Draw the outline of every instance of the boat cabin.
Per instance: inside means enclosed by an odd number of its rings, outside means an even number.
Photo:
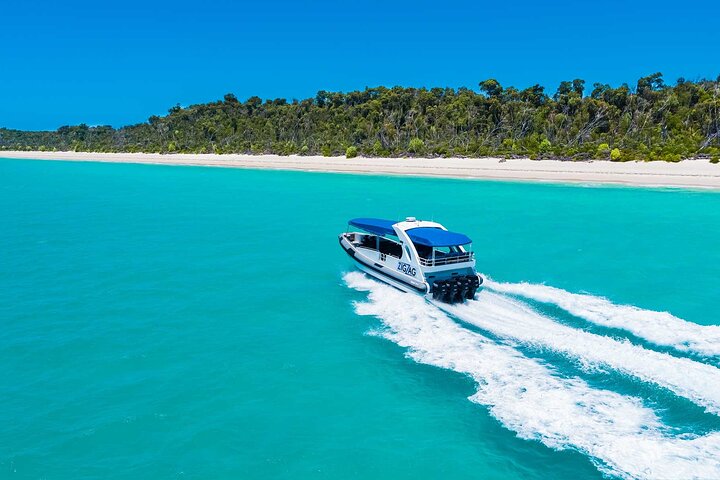
[[[352,236],[350,240],[356,247],[377,252],[383,257],[391,256],[398,259],[417,260],[418,264],[424,267],[432,267],[471,262],[475,259],[471,247],[471,239],[463,234],[448,231],[438,224],[430,226],[419,226],[419,224],[432,224],[432,222],[420,222],[411,217],[404,222],[395,222],[388,220],[368,218],[360,218],[351,220],[348,224],[364,231],[347,233]],[[402,242],[403,237],[410,241]]]

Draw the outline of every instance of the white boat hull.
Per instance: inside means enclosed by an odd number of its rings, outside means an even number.
[[[428,295],[417,290],[404,284],[373,269],[366,266],[359,261],[355,261],[356,266],[363,272],[380,281],[396,288],[404,292],[413,293],[427,297]]]

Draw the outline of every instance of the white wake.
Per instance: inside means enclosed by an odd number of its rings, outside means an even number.
[[[707,412],[720,415],[720,369],[708,364],[647,349],[629,342],[591,333],[561,324],[550,318],[542,315],[523,303],[506,296],[488,291],[481,291],[475,300],[459,305],[448,305],[442,307],[461,320],[506,339],[560,353],[588,367],[609,368],[621,373],[664,388],[705,408]]]
[[[520,296],[540,302],[555,305],[578,317],[600,326],[621,329],[657,345],[671,347],[680,351],[696,353],[703,356],[720,356],[720,326],[705,326],[683,320],[666,312],[651,311],[628,305],[617,305],[604,298],[585,294],[577,294],[550,286],[526,283],[501,283],[488,280],[485,285],[494,291]]]
[[[368,301],[356,303],[355,308],[358,314],[378,316],[387,328],[380,335],[408,349],[407,355],[415,361],[467,374],[477,383],[477,392],[469,399],[487,407],[492,415],[521,438],[538,440],[554,450],[573,449],[588,455],[601,471],[626,478],[720,478],[720,432],[699,436],[673,436],[652,410],[644,406],[640,399],[591,387],[580,378],[560,378],[551,368],[524,356],[511,347],[499,345],[479,334],[462,327],[441,311],[416,296],[402,293],[372,280],[357,272],[345,274],[345,281],[351,287],[368,293]]]

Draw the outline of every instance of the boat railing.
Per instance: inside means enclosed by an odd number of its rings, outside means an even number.
[[[420,265],[428,267],[445,265],[468,262],[474,259],[474,252],[463,252],[456,254],[451,254],[440,256],[436,256],[434,259],[430,258],[418,257]]]

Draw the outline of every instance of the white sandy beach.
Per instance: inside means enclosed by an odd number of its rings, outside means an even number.
[[[676,163],[660,162],[613,162],[607,161],[575,162],[548,160],[481,158],[357,158],[310,156],[185,154],[112,153],[0,151],[0,158],[127,163],[287,170],[437,177],[600,184],[616,184],[720,189],[720,164],[712,164],[707,160],[688,160]]]

